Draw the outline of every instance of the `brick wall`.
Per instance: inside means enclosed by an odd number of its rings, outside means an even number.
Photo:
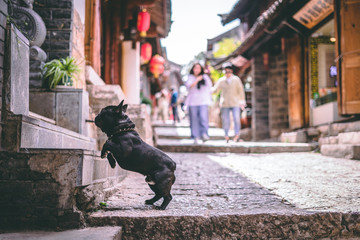
[[[71,36],[73,13],[73,0],[35,0],[34,5],[34,10],[41,16],[45,23],[47,29],[47,33],[45,41],[41,47],[47,54],[49,60],[57,58],[61,58],[71,56]]]
[[[283,130],[287,130],[289,126],[288,111],[287,73],[287,61],[286,56],[282,53],[277,53],[279,54],[269,56],[269,65],[267,71],[264,67],[262,52],[254,56],[252,63],[253,88],[252,99],[252,109],[253,107],[252,124],[253,140],[258,140],[277,137],[281,134]]]
[[[268,72],[264,68],[262,55],[258,54],[253,57],[252,64],[252,73],[253,83],[252,90],[253,88],[252,95],[252,110],[253,108],[252,117],[252,140],[259,140],[269,138],[270,134],[269,133],[269,95],[268,76]]]
[[[1,114],[2,104],[2,90],[4,74],[4,62],[5,42],[5,30],[6,26],[7,10],[7,4],[6,0],[0,0],[0,134],[2,131],[2,118]],[[1,145],[1,136],[0,138],[0,147]]]
[[[280,53],[279,55],[274,56],[270,56],[269,61],[268,83],[269,87],[269,119],[270,137],[278,137],[282,131],[289,128],[288,111],[288,103],[287,80],[287,60],[285,54]]]

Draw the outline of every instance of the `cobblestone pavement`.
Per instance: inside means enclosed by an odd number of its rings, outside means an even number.
[[[220,154],[208,155],[209,159],[244,175],[253,181],[263,186],[287,201],[302,209],[318,211],[356,212],[360,212],[360,161],[343,159],[328,157],[315,153],[279,153],[275,154]]]
[[[245,154],[219,153],[215,154],[185,153],[168,153],[177,162],[176,179],[172,192],[174,198],[168,207],[169,212],[156,212],[156,214],[176,215],[209,214],[220,211],[224,214],[229,213],[253,213],[262,212],[279,214],[289,212],[302,210],[309,211],[360,212],[360,161],[333,158],[314,153]],[[153,194],[144,181],[143,176],[135,173],[130,173],[128,177],[118,186],[119,190],[109,201],[109,209],[116,210],[123,210],[132,212],[146,215],[148,210],[152,211],[150,207],[143,204],[146,199],[151,198]]]
[[[118,192],[107,201],[108,206],[104,209],[89,215],[87,219],[89,226],[123,226],[123,239],[346,239],[360,236],[359,209],[359,162],[326,157],[317,154],[307,153],[263,154],[187,153],[167,153],[177,162],[176,181],[172,189],[173,200],[165,211],[154,210],[151,206],[144,205],[145,200],[151,198],[153,194],[140,174],[132,173],[118,186]]]
[[[116,213],[125,216],[145,216],[149,214],[152,216],[157,215],[161,216],[165,215],[169,216],[200,215],[204,216],[215,214],[245,214],[268,213],[285,214],[299,212],[300,210],[291,205],[282,199],[259,185],[252,182],[247,179],[241,174],[222,166],[210,159],[214,157],[221,159],[222,155],[172,153],[168,154],[177,162],[176,179],[172,192],[173,198],[166,211],[153,211],[150,206],[145,206],[144,201],[152,197],[153,193],[146,184],[142,175],[134,173],[129,173],[128,177],[119,185],[117,194],[110,198],[108,202],[108,210],[122,210]]]

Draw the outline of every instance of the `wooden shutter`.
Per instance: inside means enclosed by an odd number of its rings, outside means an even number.
[[[298,36],[294,38],[288,39],[286,41],[286,47],[288,63],[288,89],[289,111],[289,125],[291,129],[295,129],[299,128],[304,127],[304,90],[302,68],[302,49],[301,40]]]
[[[336,33],[337,39],[336,50],[338,58],[337,67],[338,65],[338,94],[339,114],[360,114],[360,16],[359,18],[360,10],[360,0],[335,0],[335,7]]]

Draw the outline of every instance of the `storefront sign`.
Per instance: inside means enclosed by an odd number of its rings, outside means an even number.
[[[310,29],[317,25],[320,22],[332,13],[334,9],[333,0],[312,0],[309,2],[292,17],[306,27]]]

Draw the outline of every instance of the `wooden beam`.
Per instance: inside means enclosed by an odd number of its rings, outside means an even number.
[[[129,1],[129,2],[127,6],[128,10],[132,10],[132,8],[140,6],[147,7],[154,7],[155,5],[156,0],[133,0]]]

